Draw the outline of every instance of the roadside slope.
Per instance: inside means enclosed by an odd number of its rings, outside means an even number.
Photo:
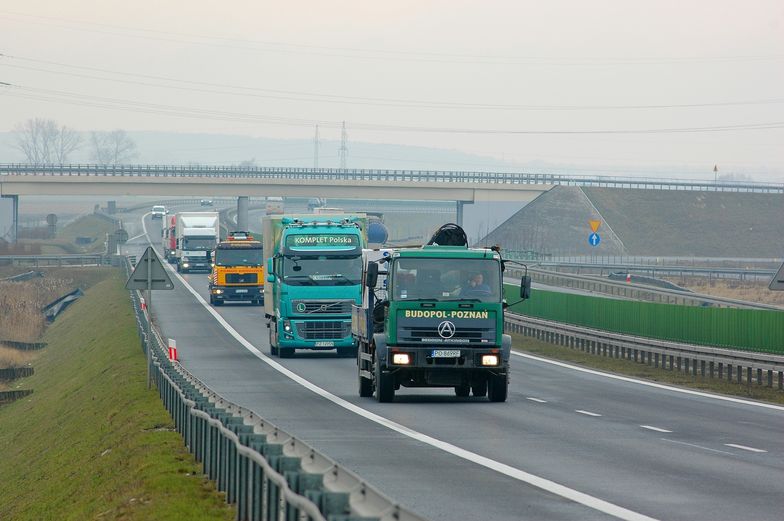
[[[84,297],[67,309],[49,329],[43,338],[49,345],[36,363],[36,375],[23,382],[35,391],[30,397],[0,408],[0,519],[34,520],[43,519],[233,519],[234,512],[201,474],[199,467],[184,447],[155,391],[146,391],[144,357],[140,349],[128,297],[119,273],[91,287]]]

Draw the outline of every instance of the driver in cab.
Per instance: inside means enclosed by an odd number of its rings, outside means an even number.
[[[470,277],[468,284],[461,289],[460,296],[463,297],[474,297],[489,296],[491,293],[491,289],[489,285],[484,282],[484,277],[482,273],[475,273]]]

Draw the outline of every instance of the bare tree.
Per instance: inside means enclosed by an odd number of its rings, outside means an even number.
[[[15,147],[24,153],[28,162],[34,164],[62,164],[67,162],[70,154],[81,146],[81,135],[76,131],[64,125],[60,126],[52,119],[34,118],[18,124],[14,128]]]
[[[91,159],[97,163],[103,165],[114,165],[127,162],[134,158],[138,155],[135,142],[124,130],[119,129],[109,132],[92,132],[90,137]]]

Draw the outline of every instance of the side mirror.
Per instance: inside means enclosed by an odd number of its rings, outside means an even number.
[[[531,282],[532,284],[531,276],[526,275],[521,278],[520,291],[520,295],[521,299],[525,300],[530,298],[531,292]]]
[[[267,259],[266,267],[267,279],[268,282],[274,282],[274,277],[273,260],[275,260],[271,257]],[[272,280],[269,279],[271,278]]]
[[[276,279],[275,275],[271,274],[268,274],[266,278],[266,281],[270,283],[274,283]]]
[[[372,262],[368,264],[365,276],[365,286],[369,288],[375,288],[378,281],[379,266],[376,262]]]

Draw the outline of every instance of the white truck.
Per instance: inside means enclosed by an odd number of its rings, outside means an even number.
[[[212,267],[211,255],[219,239],[219,212],[180,212],[176,214],[175,230],[176,248],[175,261],[179,273],[194,271],[211,271]]]

